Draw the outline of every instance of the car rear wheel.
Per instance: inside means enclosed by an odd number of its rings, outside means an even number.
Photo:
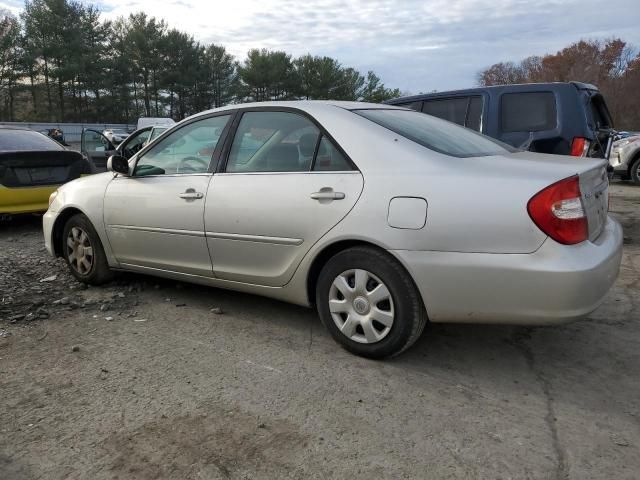
[[[631,175],[631,179],[635,185],[640,185],[640,157],[638,157],[634,162],[630,170]]]
[[[88,284],[97,285],[110,281],[113,277],[113,272],[109,269],[103,247],[99,237],[88,218],[82,214],[76,214],[67,221],[63,230],[62,247],[63,255],[71,273],[80,281]]]
[[[418,339],[426,324],[426,313],[419,293],[409,275],[398,261],[385,252],[369,247],[356,247],[342,251],[330,259],[319,274],[316,291],[316,303],[320,318],[335,340],[352,353],[370,358],[383,358],[396,355],[407,349]]]

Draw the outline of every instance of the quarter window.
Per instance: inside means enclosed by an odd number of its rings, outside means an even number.
[[[329,140],[327,137],[323,136],[318,147],[317,155],[313,170],[316,171],[348,171],[353,169],[345,157],[336,148]]]
[[[459,98],[441,99],[424,101],[423,112],[448,121],[464,126],[467,111],[468,97],[457,97]]]
[[[423,113],[429,114],[437,117],[472,129],[477,131],[481,131],[483,107],[483,98],[480,96],[467,96],[460,97],[441,99],[428,100],[424,102]]]
[[[405,104],[397,104],[397,106],[399,106],[412,109],[416,111],[421,111],[423,102],[419,101],[415,101],[417,102],[413,102]]]
[[[480,132],[482,129],[483,100],[481,96],[474,96],[469,98],[469,104],[465,126],[476,131]]]
[[[526,93],[511,93],[502,95],[501,100],[501,127],[503,132],[530,132],[548,130],[556,128],[557,122],[557,117],[555,95],[551,92],[528,92]]]
[[[230,115],[224,115],[199,120],[181,127],[151,147],[137,162],[134,175],[140,176],[149,175],[206,173],[216,147],[224,129],[230,118]]]

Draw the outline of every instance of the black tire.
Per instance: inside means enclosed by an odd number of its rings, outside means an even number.
[[[100,285],[112,280],[114,276],[114,272],[110,270],[102,244],[98,235],[88,218],[83,214],[76,214],[68,219],[63,230],[61,251],[70,271],[75,278],[84,283],[95,285]],[[68,243],[68,239],[71,237],[73,244],[73,236],[77,236],[78,231],[82,232],[86,235],[88,243],[91,248],[91,254],[85,257],[90,265],[88,269],[85,263],[80,264],[77,260],[72,260],[70,256],[72,253],[72,248]]]
[[[630,169],[630,177],[634,184],[639,185],[640,185],[640,157],[639,157],[634,160]]]
[[[410,276],[399,262],[389,254],[376,248],[363,246],[351,248],[338,253],[328,261],[319,274],[316,290],[316,305],[321,320],[334,339],[348,351],[367,358],[380,359],[397,355],[409,348],[421,336],[427,321],[426,311],[420,295]],[[329,308],[330,295],[336,295],[336,289],[332,290],[333,280],[352,270],[363,270],[375,277],[386,286],[392,301],[393,322],[382,339],[371,343],[362,343],[354,340],[343,333],[337,323],[350,315],[346,313],[339,313],[339,319],[335,320]],[[361,337],[365,336],[361,326],[359,326],[362,335],[355,333]],[[373,282],[373,289],[376,285],[376,279],[370,278]]]

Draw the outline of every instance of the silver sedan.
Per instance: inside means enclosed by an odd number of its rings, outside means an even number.
[[[608,180],[604,160],[518,152],[481,134],[419,112],[382,105],[338,102],[279,102],[228,106],[199,114],[181,122],[128,160],[116,156],[109,159],[110,172],[75,180],[53,193],[44,221],[44,237],[49,253],[65,258],[73,275],[82,282],[97,284],[110,280],[115,271],[126,270],[263,295],[306,306],[315,305],[324,324],[337,341],[355,354],[376,358],[395,355],[413,345],[427,322],[550,324],[581,318],[599,306],[616,278],[621,260],[622,230],[608,215]]]

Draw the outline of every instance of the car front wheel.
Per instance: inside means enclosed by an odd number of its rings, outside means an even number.
[[[631,179],[635,185],[640,185],[640,157],[638,157],[634,162],[630,170],[631,175]]]
[[[109,268],[100,238],[88,218],[82,214],[76,214],[67,221],[64,227],[62,239],[63,243],[62,247],[63,255],[71,273],[80,281],[88,284],[97,285],[110,281],[113,277],[113,273]]]
[[[316,291],[316,303],[320,318],[335,340],[352,353],[371,358],[383,358],[396,355],[407,349],[418,339],[426,324],[426,313],[419,293],[409,275],[398,261],[387,253],[371,247],[355,247],[340,252],[329,260],[319,275]]]

